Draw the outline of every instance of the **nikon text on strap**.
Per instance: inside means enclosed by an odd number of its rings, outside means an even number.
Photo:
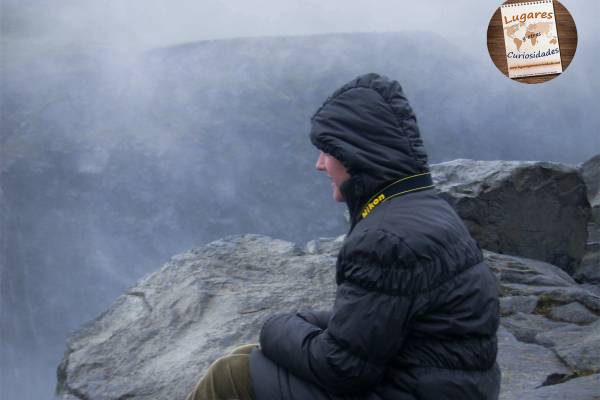
[[[394,197],[413,192],[434,187],[430,172],[426,172],[402,178],[390,184],[369,199],[361,210],[361,217],[365,218],[380,204]]]

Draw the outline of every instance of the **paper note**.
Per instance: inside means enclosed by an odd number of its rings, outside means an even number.
[[[562,73],[562,68],[556,24],[556,16],[552,0],[534,1],[501,5],[501,14],[503,25],[509,77],[511,78]]]

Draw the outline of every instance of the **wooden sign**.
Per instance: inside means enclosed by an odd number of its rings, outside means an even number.
[[[574,21],[570,14],[562,4],[555,0],[544,0],[524,2],[517,0],[509,0],[499,7],[493,16],[488,27],[488,49],[492,60],[501,72],[517,81],[525,83],[540,83],[554,78],[568,67],[575,53],[577,44],[577,33]]]

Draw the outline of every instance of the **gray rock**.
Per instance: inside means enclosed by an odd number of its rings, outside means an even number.
[[[596,284],[600,284],[600,251],[593,251],[586,254],[582,260],[581,266],[577,270],[573,276],[576,279],[581,282],[586,282]]]
[[[334,238],[321,238],[309,241],[305,246],[304,251],[308,254],[325,254],[335,256],[337,256],[346,235],[341,235]]]
[[[538,296],[508,296],[500,298],[500,311],[502,316],[510,315],[516,313],[531,313],[535,310],[538,300]]]
[[[572,373],[556,356],[552,351],[539,345],[523,343],[519,341],[509,332],[505,328],[501,326],[498,332],[498,343],[499,347],[498,360],[502,373],[502,379],[500,400],[522,400],[521,393],[525,391],[530,390],[542,385],[550,375],[556,374],[569,375]]]
[[[511,284],[511,283],[536,286],[554,286],[558,287],[571,286],[577,283],[571,276],[561,269],[549,263],[528,258],[495,253],[484,248],[483,253],[486,260],[499,279],[502,283]]]
[[[54,397],[53,400],[81,400],[81,398],[79,397],[74,396],[70,394],[62,394],[64,395]]]
[[[533,286],[518,284],[508,284],[503,286],[504,291],[513,295],[534,295],[539,297],[538,304],[536,308],[540,313],[544,314],[550,311],[550,306],[558,304],[566,304],[574,302],[578,302],[584,305],[591,311],[595,313],[600,313],[600,297],[592,292],[582,287],[575,285],[568,287],[555,287]]]
[[[592,207],[592,219],[588,225],[588,237],[585,252],[580,265],[576,270],[573,276],[580,282],[600,284],[600,155],[595,156],[583,163],[579,167],[587,187],[587,197],[589,202]]]
[[[588,223],[588,246],[594,247],[592,248],[596,250],[600,247],[600,224],[592,221]]]
[[[587,195],[589,202],[592,207],[593,220],[594,220],[596,224],[600,225],[600,153],[580,165],[579,167],[583,178],[587,187]]]
[[[538,300],[536,308],[538,312],[543,314],[549,312],[552,305],[561,305],[576,302],[580,303],[596,314],[600,314],[600,296],[576,283],[566,272],[555,266],[541,261],[495,253],[483,249],[484,257],[499,280],[500,290],[503,296],[537,296]]]
[[[595,314],[590,312],[586,307],[576,302],[569,304],[553,307],[549,314],[549,317],[554,320],[568,322],[578,324],[588,324],[598,320],[599,317]]]
[[[576,280],[587,283],[600,284],[600,224],[590,222],[588,225],[588,240],[585,253],[580,265],[576,270],[573,276]]]
[[[587,223],[591,214],[589,202],[586,197],[586,186],[578,168],[559,163],[524,161],[480,161],[460,159],[431,166],[432,176],[438,190],[454,207],[482,248],[501,253],[521,256],[546,261],[572,273],[579,265],[584,253],[587,233]]]
[[[585,284],[581,284],[580,287],[593,293],[600,297],[600,284],[591,284],[583,283]]]
[[[537,342],[551,347],[556,353],[569,367],[578,372],[592,372],[596,373],[600,372],[600,320],[588,326],[566,325],[546,332],[540,333],[535,337]]]
[[[568,380],[567,382],[555,385],[541,387],[536,389],[526,391],[521,393],[518,398],[520,400],[563,400],[567,399],[576,400],[600,400],[600,373]]]
[[[306,307],[328,309],[332,307],[335,290],[335,257],[317,254],[305,254],[292,243],[259,235],[242,235],[228,237],[174,257],[158,271],[147,276],[117,299],[108,310],[69,338],[66,351],[58,372],[57,393],[96,400],[126,398],[131,399],[183,399],[211,363],[227,351],[240,344],[257,342],[259,330],[267,316],[280,311],[292,311]]]
[[[537,341],[536,336],[540,333],[567,325],[566,323],[553,321],[541,315],[518,313],[508,317],[502,318],[502,325],[515,336],[517,340],[527,343],[544,344]]]

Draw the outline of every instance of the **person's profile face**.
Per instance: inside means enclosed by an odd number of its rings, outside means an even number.
[[[331,180],[332,191],[333,191],[332,195],[335,201],[341,202],[345,201],[344,197],[339,188],[344,181],[351,177],[342,163],[331,155],[324,152],[320,151],[318,159],[315,166],[318,171],[325,171]]]

